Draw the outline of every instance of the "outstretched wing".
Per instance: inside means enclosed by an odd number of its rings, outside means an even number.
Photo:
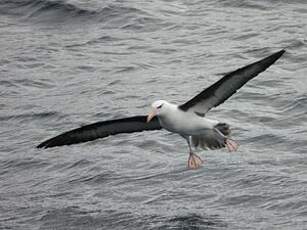
[[[246,66],[230,73],[226,75],[221,79],[214,84],[204,90],[193,98],[187,102],[179,106],[180,109],[184,111],[192,110],[198,114],[204,115],[206,113],[212,108],[217,106],[221,104],[235,93],[240,88],[246,83],[250,80],[255,77],[260,73],[264,71],[277,60],[282,56],[285,50],[281,50],[259,61]]]
[[[127,133],[140,132],[148,130],[158,130],[162,128],[157,118],[153,118],[148,124],[146,121],[147,116],[136,116],[132,117],[120,119],[99,122],[88,125],[66,132],[45,141],[38,145],[37,148],[46,148],[58,146],[75,144],[83,142],[91,141],[97,139],[106,137],[110,135],[114,135],[122,133]]]

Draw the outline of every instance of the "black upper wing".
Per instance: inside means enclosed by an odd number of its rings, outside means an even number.
[[[37,148],[45,148],[58,146],[75,144],[83,142],[91,141],[99,138],[103,138],[111,135],[115,135],[121,133],[126,133],[139,132],[149,130],[158,130],[162,128],[156,116],[148,124],[146,121],[147,116],[135,116],[133,117],[125,118],[121,119],[111,120],[99,122],[88,125],[66,132],[45,141],[38,145]]]
[[[259,61],[246,66],[230,73],[226,75],[221,79],[209,87],[204,90],[193,98],[187,102],[179,106],[180,110],[186,111],[190,109],[199,114],[204,114],[212,108],[217,106],[221,104],[236,92],[240,88],[246,83],[250,80],[255,77],[260,73],[264,71],[277,60],[282,56],[285,50],[281,50]]]

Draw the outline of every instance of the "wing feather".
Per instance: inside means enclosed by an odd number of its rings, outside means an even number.
[[[58,146],[75,144],[94,140],[100,138],[106,137],[110,135],[114,135],[122,133],[127,133],[140,132],[148,130],[157,130],[161,129],[161,125],[156,117],[152,119],[148,124],[146,121],[147,116],[134,116],[134,117],[105,121],[103,121],[87,125],[61,134],[57,136],[47,140],[38,145],[37,148],[46,148]]]
[[[218,81],[209,87],[204,90],[193,98],[185,103],[179,106],[180,110],[186,111],[191,109],[193,111],[204,115],[206,113],[212,108],[217,106],[221,104],[235,93],[245,84],[250,80],[255,77],[260,73],[264,71],[282,56],[285,50],[281,50],[261,60],[234,71],[226,75]]]

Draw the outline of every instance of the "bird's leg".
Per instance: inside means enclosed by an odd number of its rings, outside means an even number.
[[[225,144],[229,152],[233,152],[237,150],[239,146],[239,144],[235,141],[231,139],[227,138],[225,141]]]
[[[200,167],[203,162],[203,161],[199,156],[194,153],[193,152],[191,146],[191,136],[190,136],[186,138],[189,148],[189,153],[188,164],[188,168],[191,169],[196,169]]]

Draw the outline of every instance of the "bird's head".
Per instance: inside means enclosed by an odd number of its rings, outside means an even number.
[[[147,122],[150,122],[151,119],[156,116],[159,115],[163,114],[165,112],[166,108],[169,103],[167,101],[163,100],[159,100],[157,101],[156,101],[151,104],[152,110],[148,115],[147,118]]]

